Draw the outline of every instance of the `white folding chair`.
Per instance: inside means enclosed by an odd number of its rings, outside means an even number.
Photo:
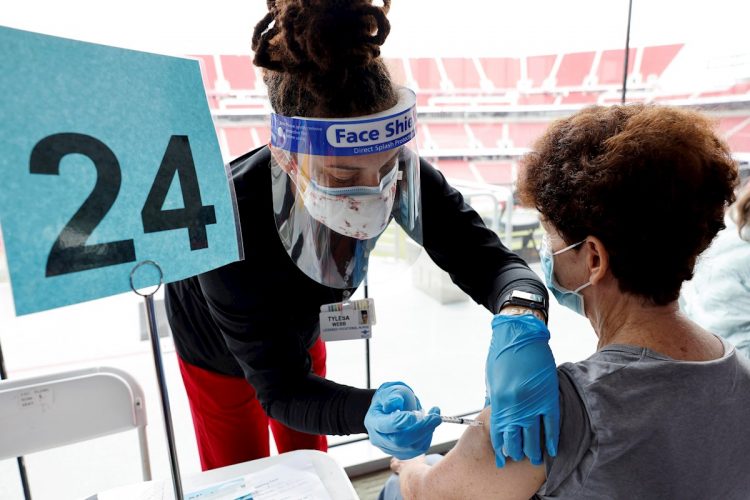
[[[107,367],[97,367],[28,378],[4,380],[0,382],[0,460],[10,458],[108,435],[137,428],[141,455],[141,466],[144,481],[151,480],[150,463],[146,433],[147,418],[143,391],[134,378],[123,370]]]

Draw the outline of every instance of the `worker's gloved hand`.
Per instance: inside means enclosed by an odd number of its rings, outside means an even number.
[[[435,407],[424,413],[418,399],[410,387],[402,382],[388,382],[380,386],[373,396],[371,404],[364,421],[371,443],[383,451],[399,459],[409,459],[426,452],[430,445],[434,429],[441,423],[439,408]]]
[[[486,377],[487,391],[491,406],[490,432],[497,467],[504,467],[506,455],[518,461],[526,455],[534,465],[542,464],[541,429],[543,424],[546,448],[549,455],[556,456],[559,433],[559,386],[554,358],[548,344],[550,336],[549,331],[544,323],[531,314],[521,315],[496,315],[492,321],[493,333],[486,365]]]

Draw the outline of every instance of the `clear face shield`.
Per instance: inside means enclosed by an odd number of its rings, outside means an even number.
[[[370,256],[374,254],[410,263],[415,260],[422,242],[419,160],[416,145],[416,97],[411,90],[400,88],[398,105],[385,111],[364,117],[337,119],[321,119],[290,117],[272,114],[271,157],[273,203],[276,226],[282,243],[290,257],[306,275],[324,285],[335,288],[353,288],[360,284],[367,273]],[[418,244],[408,249],[404,234]],[[402,241],[402,249],[392,242]]]

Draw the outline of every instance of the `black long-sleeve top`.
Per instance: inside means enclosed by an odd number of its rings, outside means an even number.
[[[308,349],[317,340],[320,305],[343,301],[345,290],[329,288],[312,280],[296,267],[281,243],[275,226],[271,193],[270,150],[264,146],[233,161],[230,166],[237,197],[245,259],[212,271],[167,285],[165,295],[168,316],[178,354],[184,361],[204,369],[228,375],[244,376],[255,389],[262,406],[269,416],[301,431],[323,434],[365,433],[364,418],[374,391],[339,384],[314,375]],[[500,295],[509,289],[518,289],[548,296],[545,287],[522,259],[503,246],[496,234],[486,227],[477,213],[466,204],[461,194],[448,184],[442,174],[424,160],[420,164],[423,246],[435,263],[450,274],[452,280],[478,303],[495,313]]]

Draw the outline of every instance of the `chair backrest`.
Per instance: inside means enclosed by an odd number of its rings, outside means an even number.
[[[0,459],[10,458],[132,429],[138,430],[144,480],[151,480],[150,463],[145,428],[147,421],[144,393],[133,377],[121,370],[108,367],[97,367],[28,378],[4,380],[0,382]]]

